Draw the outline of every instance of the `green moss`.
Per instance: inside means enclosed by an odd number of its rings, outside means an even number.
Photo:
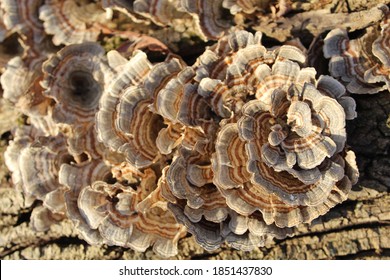
[[[125,39],[121,38],[117,36],[113,36],[115,37],[104,37],[101,43],[106,52],[116,49],[122,44],[125,42]]]

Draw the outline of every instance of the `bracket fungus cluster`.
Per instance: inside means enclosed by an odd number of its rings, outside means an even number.
[[[240,250],[250,250],[263,245],[274,238],[281,239],[294,234],[294,227],[312,221],[346,199],[359,176],[354,153],[347,145],[346,121],[356,118],[355,102],[349,93],[374,93],[389,88],[389,10],[379,28],[369,27],[361,37],[349,40],[347,32],[339,29],[330,31],[325,39],[324,54],[330,61],[330,75],[319,73],[308,64],[307,53],[302,45],[292,41],[268,47],[263,45],[261,31],[254,34],[244,30],[233,30],[228,17],[241,13],[249,15],[265,8],[261,1],[154,0],[118,1],[49,0],[13,1],[1,0],[0,5],[0,41],[15,31],[19,36],[24,53],[9,60],[1,73],[2,96],[27,117],[27,121],[13,130],[13,138],[5,153],[5,161],[12,174],[12,182],[24,194],[26,206],[36,205],[30,221],[36,230],[48,230],[51,224],[69,218],[80,236],[92,245],[108,244],[144,251],[150,247],[161,256],[168,257],[178,254],[178,240],[190,233],[204,249],[213,250],[225,244]],[[190,65],[175,53],[168,54],[164,61],[154,62],[141,50],[123,53],[119,49],[106,51],[101,45],[101,36],[121,33],[111,24],[118,12],[134,21],[161,26],[170,26],[180,17],[195,22],[201,32],[197,35],[204,40],[216,40]]]
[[[373,94],[385,90],[390,91],[390,51],[389,47],[390,27],[390,12],[387,6],[380,7],[385,15],[379,26],[374,26],[367,28],[364,34],[354,39],[350,39],[346,30],[342,29],[333,29],[327,36],[324,41],[324,57],[330,58],[329,67],[332,76],[339,78],[345,83],[349,92],[359,94]]]

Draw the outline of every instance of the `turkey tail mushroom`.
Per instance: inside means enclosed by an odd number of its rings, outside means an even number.
[[[40,7],[39,12],[39,17],[43,22],[44,28],[47,34],[53,35],[53,43],[58,46],[62,44],[66,45],[83,43],[89,41],[96,41],[101,32],[106,28],[105,24],[108,20],[106,16],[106,12],[101,8],[100,4],[94,2],[82,0],[45,0],[45,4]]]
[[[274,238],[281,239],[292,235],[296,226],[310,222],[345,200],[358,177],[355,154],[347,148],[346,122],[356,117],[356,102],[347,94],[357,82],[377,91],[388,86],[388,51],[388,17],[381,23],[382,33],[370,29],[359,39],[349,40],[345,31],[331,31],[325,41],[325,54],[331,58],[331,74],[341,78],[341,82],[330,76],[317,76],[316,69],[307,66],[306,52],[302,46],[289,44],[268,48],[262,44],[262,34],[237,31],[224,35],[230,28],[222,6],[229,8],[231,13],[252,11],[259,1],[195,0],[180,0],[182,8],[197,19],[206,38],[219,40],[203,52],[192,66],[187,66],[180,58],[171,54],[162,62],[152,64],[146,53],[138,50],[124,56],[117,50],[106,51],[95,41],[105,21],[99,1],[69,0],[46,0],[39,12],[46,32],[53,34],[54,43],[67,45],[51,55],[44,49],[43,55],[30,57],[31,53],[10,59],[1,78],[4,97],[28,118],[14,134],[5,154],[5,161],[11,172],[15,186],[25,194],[25,204],[29,206],[38,199],[40,206],[32,210],[31,225],[37,230],[47,230],[51,224],[68,217],[82,238],[92,245],[115,245],[143,252],[151,247],[161,257],[172,257],[178,253],[178,242],[188,231],[203,248],[213,251],[225,244],[239,250],[251,250],[265,245]],[[178,0],[149,0],[123,1],[101,1],[106,9],[116,8],[163,25],[170,25],[172,17],[163,14],[176,11]],[[351,50],[360,50],[363,45],[365,55],[357,51],[360,65],[351,54]],[[346,65],[354,70],[343,76]],[[376,40],[370,32],[380,35]]]
[[[222,6],[222,0],[211,1],[209,0],[181,0],[181,8],[192,15],[196,21],[203,35],[205,40],[209,39],[214,40],[219,38],[223,36],[228,31],[231,26],[228,21],[223,17],[224,9]]]
[[[99,45],[95,43],[83,43],[64,47],[56,54],[50,57],[43,65],[43,78],[40,85],[44,88],[44,95],[53,100],[54,104],[51,114],[54,121],[65,131],[76,137],[80,133],[87,128],[90,123],[94,121],[95,115],[98,109],[99,101],[106,83],[113,74],[113,70],[109,67],[103,48]]]
[[[383,9],[384,17],[380,25],[381,30],[380,32],[374,27],[368,27],[363,35],[355,39],[350,39],[346,30],[340,29],[335,29],[329,32],[324,41],[323,51],[326,58],[330,58],[329,65],[329,70],[332,76],[341,79],[346,85],[347,90],[351,93],[360,94],[373,94],[381,91],[390,89],[390,75],[389,77],[390,62],[389,58],[390,52],[388,41],[389,41],[390,27],[389,23],[390,17],[390,13],[388,7],[384,5],[379,8]]]
[[[83,216],[90,227],[99,231],[105,243],[109,245],[115,245],[125,247],[129,247],[137,251],[144,251],[152,245],[155,252],[165,257],[169,257],[177,254],[177,242],[185,233],[185,228],[177,223],[170,212],[166,208],[165,204],[156,186],[156,176],[152,170],[147,169],[140,181],[135,190],[117,183],[111,185],[104,182],[96,182],[90,186],[85,187],[80,193],[78,201],[78,205]]]

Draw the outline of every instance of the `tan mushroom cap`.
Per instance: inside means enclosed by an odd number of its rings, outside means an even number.
[[[137,86],[142,83],[152,66],[146,57],[146,54],[142,52],[137,52],[130,60],[125,62],[123,66],[118,66],[119,70],[120,70],[116,78],[114,78],[106,88],[100,101],[100,106],[99,111],[96,116],[96,126],[98,133],[99,141],[103,142],[107,147],[113,150],[117,150],[127,142],[127,136],[116,127],[115,119],[118,114],[116,106],[121,102],[121,97],[125,91],[132,87],[132,91],[139,94],[140,97],[145,96],[145,98],[150,98],[147,93],[140,88],[137,90]]]
[[[247,163],[248,157],[245,151],[245,142],[239,138],[238,129],[237,124],[233,123],[231,124],[227,124],[219,131],[215,149],[217,151],[213,154],[212,161],[214,176],[213,181],[215,185],[225,189],[244,188],[244,183],[250,180],[250,174],[247,169]]]
[[[138,87],[128,87],[123,94],[121,102],[117,105],[117,113],[116,126],[118,130],[128,137],[127,143],[121,147],[118,151],[124,154],[129,162],[138,167],[143,167],[155,162],[158,156],[158,150],[156,144],[156,139],[158,134],[164,125],[162,119],[159,115],[153,113],[149,110],[149,106],[151,103],[150,95],[142,88]]]
[[[174,202],[178,200],[186,201],[185,210],[191,221],[199,221],[203,216],[212,221],[221,221],[225,219],[227,214],[225,200],[212,184],[213,172],[207,154],[203,155],[196,151],[182,147],[177,151],[177,155],[174,157],[170,166],[164,169],[163,174],[160,178],[161,184],[164,184],[166,191],[166,197],[169,201]]]
[[[34,230],[39,231],[45,231],[53,224],[55,224],[62,220],[66,218],[66,210],[65,197],[66,187],[61,186],[56,189],[45,196],[42,207],[34,208],[31,219],[32,226]],[[33,212],[38,209],[37,213]]]
[[[264,52],[264,48],[261,44],[262,33],[258,32],[254,35],[246,31],[237,31],[235,32],[223,37],[214,45],[206,49],[206,50],[203,54],[199,56],[195,65],[196,67],[196,79],[199,83],[204,78],[208,78],[222,80],[226,77],[228,67],[230,66],[234,58],[237,54],[239,50],[244,49],[250,46],[254,47],[254,48]]]
[[[372,47],[372,54],[381,62],[378,63],[372,68],[365,72],[364,79],[369,83],[385,83],[388,91],[390,88],[390,58],[390,48],[388,43],[390,35],[390,13],[388,10],[385,17],[381,23],[381,32],[377,39],[373,42]]]
[[[149,110],[157,114],[161,111],[164,111],[165,101],[161,101],[161,97],[158,97],[160,93],[171,81],[184,67],[184,62],[176,58],[172,58],[168,57],[164,62],[154,65],[144,83],[143,86],[149,93],[152,97],[152,104],[149,105]],[[171,119],[165,117],[164,122],[164,127],[161,128],[156,139],[156,146],[161,154],[168,154],[172,153],[173,149],[181,143],[183,128],[182,124],[178,123]],[[163,103],[161,105],[157,102]]]
[[[100,4],[84,0],[45,0],[45,4],[40,8],[39,17],[43,22],[46,33],[54,35],[52,41],[57,46],[62,44],[66,45],[83,43],[89,41],[96,41],[100,33],[105,27],[104,25],[107,20],[105,11],[101,8]]]
[[[200,220],[203,215],[208,221],[219,222],[226,219],[227,211],[225,200],[220,194],[216,188],[212,183],[213,176],[213,172],[207,155],[202,155],[196,152],[183,148],[179,150],[179,155],[174,158],[167,171],[165,180],[170,191],[178,200],[186,200],[185,213],[191,221],[195,222]]]
[[[210,141],[207,138],[207,133],[212,130],[214,125],[213,114],[204,98],[197,94],[197,83],[194,79],[195,75],[195,70],[191,67],[185,67],[181,61],[174,58],[168,60],[162,64],[158,64],[154,66],[144,84],[144,86],[149,92],[153,94],[153,103],[150,107],[150,109],[163,117],[166,127],[161,129],[156,140],[159,148],[162,154],[166,154],[181,144],[185,146],[201,150],[206,148]]]
[[[155,106],[158,111],[160,115],[174,123],[180,122],[179,118],[181,109],[183,111],[182,104],[186,90],[189,91],[194,88],[188,85],[188,89],[186,88],[187,84],[191,81],[195,74],[191,67],[186,67],[185,69],[179,72],[177,76],[172,78],[158,93]]]
[[[278,239],[282,239],[293,235],[293,230],[290,228],[278,228],[275,224],[269,225],[265,223],[260,213],[255,213],[248,217],[235,214],[237,213],[232,212],[230,221],[228,227],[230,231],[226,237],[226,242],[234,248],[239,250],[250,251],[259,247],[265,246],[275,238]]]
[[[381,23],[381,29],[380,33],[375,27],[367,27],[365,34],[355,39],[349,39],[347,31],[342,29],[335,29],[328,33],[324,41],[324,57],[330,58],[329,65],[329,70],[332,76],[339,78],[347,84],[347,90],[352,93],[361,94],[373,94],[390,88],[390,78],[389,74],[390,62],[388,58],[390,51],[387,43],[390,32],[389,22],[390,14],[387,6],[380,6],[385,15]]]
[[[346,95],[344,86],[331,77],[323,76],[317,81],[315,68],[304,68],[306,56],[302,50],[294,46],[288,45],[269,50],[260,44],[261,34],[253,35],[243,30],[221,39],[217,45],[207,50],[194,66],[183,70],[158,93],[157,98],[165,102],[164,112],[159,111],[164,117],[184,125],[183,138],[171,163],[164,171],[160,180],[164,196],[169,202],[169,207],[178,221],[184,224],[202,246],[209,250],[216,249],[225,241],[232,247],[248,250],[264,245],[270,238],[282,238],[292,234],[292,227],[311,221],[346,199],[352,184],[356,182],[357,172],[355,160],[351,153],[345,151],[346,134],[345,127],[346,118],[353,119],[356,115],[354,101]],[[220,128],[211,125],[212,130],[204,130],[204,126],[192,127],[178,118],[184,94],[182,89],[192,89],[211,109],[205,119],[214,124],[219,124]],[[203,150],[198,148],[206,135],[212,145],[205,145]],[[163,91],[172,85],[172,89],[169,94]]]
[[[323,94],[330,97],[335,98],[338,102],[344,109],[346,117],[346,120],[351,120],[357,117],[356,109],[356,104],[353,98],[347,95],[346,89],[340,82],[333,78],[325,75],[321,75],[316,82],[316,88]]]
[[[284,238],[292,235],[292,230],[288,228],[283,229],[279,228],[274,225],[269,225],[265,224],[260,215],[253,215],[250,217],[246,217],[239,215],[232,210],[228,210],[229,214],[228,218],[220,222],[213,222],[208,220],[203,217],[197,221],[193,221],[186,213],[183,201],[179,201],[175,203],[169,203],[169,208],[174,214],[176,219],[181,223],[185,225],[190,233],[193,234],[198,244],[202,246],[205,249],[211,251],[218,249],[225,242],[230,246],[236,249],[241,250],[249,251],[264,245],[273,238]]]
[[[186,149],[180,149],[180,155],[175,158],[170,166],[164,169],[163,175],[160,179],[159,184],[162,189],[163,196],[169,201],[169,208],[174,214],[177,220],[184,224],[195,237],[198,243],[207,250],[216,250],[222,243],[226,242],[232,247],[243,250],[251,250],[259,246],[263,246],[267,240],[273,237],[284,238],[287,234],[291,234],[291,230],[280,229],[275,226],[267,226],[262,219],[261,215],[254,216],[251,218],[247,218],[235,212],[227,205],[222,192],[212,184],[213,174],[212,166],[207,161],[208,157]]]
[[[177,243],[179,239],[185,236],[187,231],[185,227],[177,222],[172,213],[168,209],[168,204],[162,193],[163,189],[159,186],[137,205],[137,210],[141,212],[140,220],[135,224],[136,228],[142,233],[147,233],[151,235],[159,235],[153,247],[154,251],[163,256],[172,256],[177,254]],[[163,221],[164,226],[161,225]]]
[[[197,94],[197,85],[191,83],[194,74],[192,68],[186,68],[178,74],[178,77],[173,79],[159,92],[157,100],[158,112],[173,123],[179,123],[185,126],[201,129],[201,130],[206,131],[210,121],[213,119],[213,114],[209,106],[204,98]]]
[[[196,208],[191,208],[185,200],[186,194],[191,195],[186,189],[180,191],[176,190],[184,187],[189,182],[179,182],[180,186],[177,188],[172,188],[172,177],[174,176],[178,177],[178,172],[182,172],[185,166],[180,165],[176,158],[176,164],[179,167],[173,167],[176,170],[172,171],[175,175],[167,174],[172,172],[169,170],[172,166],[168,166],[163,169],[163,173],[159,180],[158,184],[162,195],[168,202],[168,208],[173,214],[175,218],[179,223],[183,224],[190,233],[193,234],[198,244],[207,250],[215,250],[225,241],[221,233],[221,223],[227,218],[227,214],[229,210],[226,205],[224,199],[216,189],[215,187],[205,187],[202,193],[200,189],[200,207]],[[173,178],[174,182],[178,179],[183,180],[187,180],[184,178]],[[215,213],[219,218],[214,217]],[[206,205],[206,209],[202,207]],[[212,222],[213,219],[217,222]],[[209,217],[211,221],[207,220]]]
[[[161,154],[168,155],[172,153],[175,148],[179,146],[182,141],[183,129],[182,125],[180,124],[173,124],[168,121],[169,122],[166,122],[167,127],[160,130],[156,139],[156,145],[158,149]]]
[[[68,150],[70,154],[77,159],[76,162],[81,162],[88,159],[93,159],[91,160],[97,159],[106,158],[110,152],[106,150],[104,145],[98,141],[96,129],[94,123],[92,123],[85,127],[84,126],[84,130],[71,137],[68,137],[67,140]]]
[[[158,63],[153,66],[150,72],[145,80],[144,85],[145,89],[153,96],[153,104],[150,109],[154,112],[157,112],[158,109],[157,104],[157,97],[159,93],[167,84],[173,78],[185,67],[185,63],[181,60],[175,57],[168,57],[164,62]]]

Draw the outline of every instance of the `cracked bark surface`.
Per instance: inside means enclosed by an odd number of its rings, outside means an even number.
[[[390,197],[389,193],[390,183],[390,129],[386,124],[387,118],[390,112],[390,103],[389,92],[369,96],[356,96],[358,118],[347,123],[349,135],[348,143],[356,153],[361,176],[359,181],[353,188],[348,200],[344,203],[333,208],[330,212],[309,224],[298,227],[295,236],[284,240],[277,240],[265,247],[249,252],[242,252],[224,247],[216,251],[208,252],[204,250],[196,244],[192,237],[188,237],[180,241],[178,259],[390,259]],[[77,236],[69,219],[53,226],[49,231],[36,233],[29,227],[29,220],[32,208],[22,208],[18,203],[18,194],[11,185],[8,172],[2,168],[1,175],[0,202],[0,259],[159,259],[150,249],[144,253],[136,253],[130,249],[108,246],[91,246]],[[3,139],[1,143],[1,150],[5,149],[8,140]]]

